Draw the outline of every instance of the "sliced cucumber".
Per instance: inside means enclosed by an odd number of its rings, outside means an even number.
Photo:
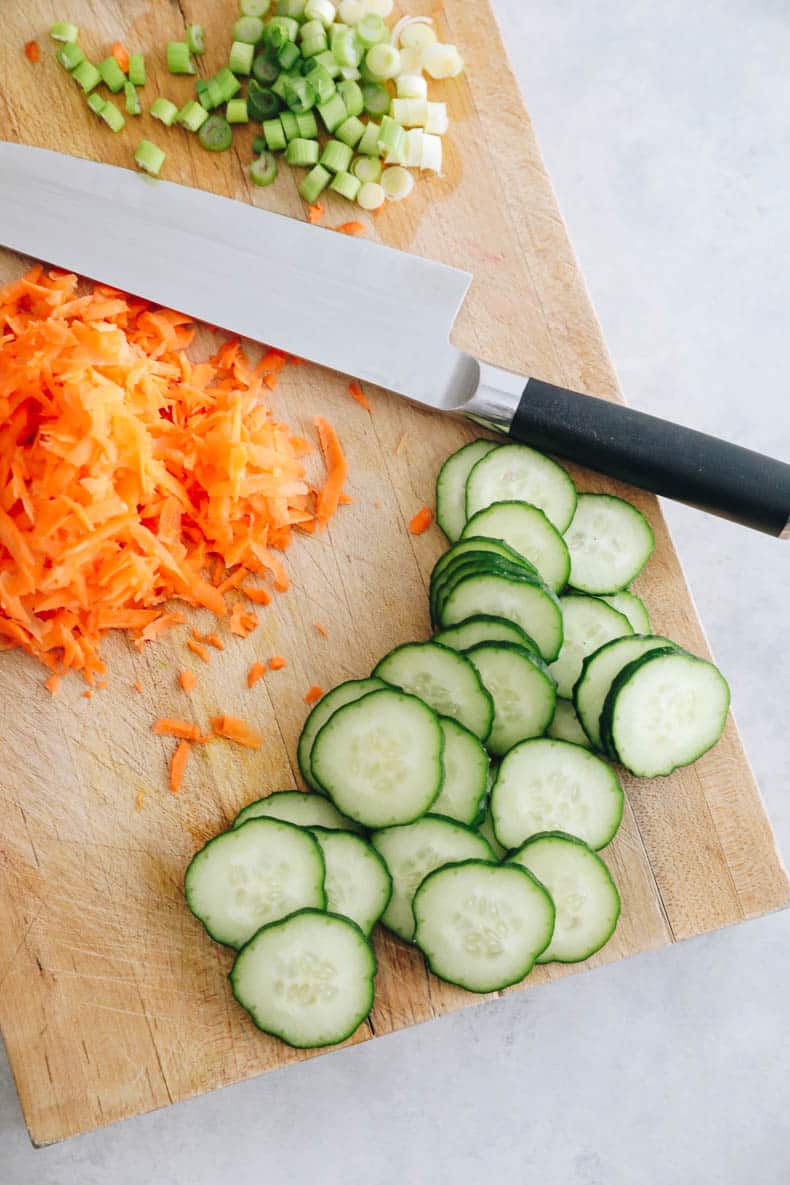
[[[479,460],[469,473],[466,488],[466,506],[467,518],[493,503],[512,500],[526,502],[541,509],[559,532],[564,533],[573,518],[577,499],[576,488],[568,473],[555,462],[525,445],[511,444],[498,449]]]
[[[456,720],[482,740],[487,738],[491,730],[494,711],[493,702],[474,666],[464,655],[432,642],[403,644],[384,657],[375,668],[375,676],[420,698],[439,714]]]
[[[456,721],[445,717],[439,717],[444,737],[443,765],[444,778],[441,790],[431,809],[432,814],[442,815],[467,825],[473,825],[477,819],[488,788],[489,774],[489,760],[487,752],[478,738]]]
[[[321,793],[321,788],[313,777],[310,760],[313,743],[318,732],[336,710],[348,703],[353,702],[371,691],[383,689],[384,683],[380,680],[372,678],[344,682],[325,694],[315,705],[305,721],[298,743],[297,758],[301,773],[310,788]]]
[[[374,999],[375,956],[363,932],[353,921],[338,915],[306,909],[260,929],[237,956],[230,974],[233,996],[249,1014],[258,1028],[297,1048],[315,1048],[340,1043],[352,1035],[369,1013]]]
[[[291,790],[272,793],[249,804],[242,809],[234,822],[233,827],[238,828],[251,818],[270,817],[292,823],[298,826],[310,828],[315,826],[343,831],[360,831],[359,824],[341,814],[329,800],[320,794],[310,793],[297,790]]]
[[[500,574],[485,573],[481,575],[468,575],[455,585],[444,601],[437,622],[443,629],[457,624],[474,615],[486,613],[511,619],[534,639],[544,660],[550,662],[559,655],[563,637],[562,613],[558,600],[546,586],[535,584],[527,580],[515,580]]]
[[[415,941],[423,953],[432,972],[441,978],[467,990],[480,993],[494,992],[521,981],[531,970],[536,959],[549,945],[553,931],[555,912],[550,895],[532,875],[513,876],[528,871],[516,865],[495,864],[473,860],[441,867],[428,875],[414,895],[413,909],[416,922]]]
[[[451,543],[460,538],[466,521],[466,482],[470,471],[478,461],[498,446],[495,442],[481,439],[471,442],[455,452],[443,463],[438,475],[436,485],[436,521]]]
[[[571,558],[570,584],[575,588],[591,594],[611,594],[623,589],[637,576],[651,556],[654,546],[653,531],[642,513],[625,500],[606,494],[581,494],[573,519],[565,535]]]
[[[250,820],[242,826],[220,834],[208,842],[192,859],[185,874],[185,894],[188,907],[217,942],[238,948],[244,945],[260,927],[305,907],[324,908],[326,903],[324,889],[324,863],[318,843],[310,833],[287,822],[270,818]]]
[[[427,812],[439,793],[443,778],[443,734],[436,714],[417,697],[393,689],[377,691],[339,709],[320,730],[313,745],[311,761],[314,774],[340,811],[367,827],[376,828],[410,822]]]
[[[311,830],[321,848],[325,864],[325,890],[327,911],[351,918],[368,936],[387,907],[392,893],[392,881],[385,863],[377,851],[358,835],[314,826]]]
[[[432,619],[435,619],[437,604],[450,579],[463,562],[473,567],[481,565],[487,557],[497,557],[517,566],[519,570],[531,574],[539,579],[537,571],[532,564],[502,541],[475,537],[470,537],[457,543],[441,556],[434,566],[430,577],[429,602]]]
[[[607,845],[614,836],[621,822],[624,800],[623,791],[611,766],[588,750],[568,742],[542,738],[520,743],[508,753],[498,770],[491,796],[491,809],[494,831],[500,843],[507,849],[513,849],[535,834],[547,831],[561,830],[583,839],[591,848],[598,849]]]
[[[476,668],[493,701],[494,709],[493,725],[486,743],[491,753],[500,757],[520,741],[543,735],[553,716],[556,702],[556,690],[554,681],[543,662],[526,649],[513,643],[483,642],[466,652],[469,660]]]
[[[512,562],[501,557],[487,553],[470,553],[453,561],[432,588],[429,605],[433,625],[439,621],[444,603],[457,584],[468,576],[494,574],[515,580],[524,580],[538,587],[545,587],[538,574],[527,561],[520,560]]]
[[[551,944],[537,958],[540,963],[551,962],[574,963],[587,959],[605,945],[616,928],[621,906],[619,893],[603,860],[580,839],[560,832],[551,832],[532,838],[510,857],[511,861],[533,873],[550,894],[556,908],[556,920]]]
[[[516,624],[503,618],[485,614],[478,614],[455,626],[442,631],[434,636],[434,641],[449,648],[463,652],[482,642],[489,641],[508,641],[520,645],[538,655],[540,654],[538,647],[532,638]]]
[[[382,857],[392,877],[393,893],[381,920],[385,926],[405,941],[412,941],[414,934],[414,917],[412,911],[412,903],[415,892],[428,873],[447,864],[470,859],[489,861],[494,859],[493,853],[484,838],[469,828],[446,818],[428,815],[416,822],[405,826],[383,829],[372,834],[371,842]]]
[[[634,633],[630,623],[624,615],[613,609],[600,599],[576,594],[567,594],[560,598],[562,608],[564,639],[558,659],[549,668],[557,684],[557,694],[562,698],[572,699],[573,689],[579,677],[584,659],[608,641]]]
[[[606,698],[614,680],[624,667],[642,655],[659,648],[673,648],[673,643],[668,639],[651,635],[635,635],[616,639],[606,643],[585,658],[577,681],[574,687],[573,696],[580,723],[595,748],[605,749],[600,730],[600,718]]]
[[[497,502],[479,511],[470,518],[463,530],[462,537],[487,537],[504,541],[533,564],[544,581],[553,591],[558,592],[567,584],[570,573],[570,556],[564,539],[540,508],[524,502]]]
[[[489,805],[486,808],[481,820],[477,825],[476,830],[489,844],[498,862],[506,856],[506,851],[499,842],[494,832]]]
[[[616,677],[607,696],[601,716],[601,732],[610,742],[618,760],[637,776],[650,777],[665,775],[698,759],[717,743],[725,727],[730,699],[728,684],[715,665],[683,652],[656,649],[628,664]]]
[[[545,735],[553,739],[560,740],[579,745],[588,749],[592,747],[590,740],[582,727],[572,702],[568,700],[558,699],[556,704],[555,713]]]
[[[602,595],[601,598],[613,608],[628,618],[635,633],[644,635],[652,633],[650,619],[646,606],[640,597],[626,590],[614,594]]]

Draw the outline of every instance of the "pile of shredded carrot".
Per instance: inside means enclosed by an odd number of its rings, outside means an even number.
[[[280,591],[288,587],[287,575],[277,554],[290,544],[295,530],[311,533],[326,524],[342,502],[347,469],[340,442],[327,420],[315,421],[328,473],[321,489],[311,488],[302,462],[311,445],[274,417],[265,400],[285,359],[271,350],[254,367],[236,341],[226,343],[210,361],[194,362],[185,353],[195,333],[187,317],[97,284],[82,294],[74,276],[37,268],[0,291],[0,648],[21,647],[56,674],[75,669],[90,685],[104,670],[99,644],[108,629],[131,630],[141,646],[184,618],[163,606],[172,597],[230,618],[233,631],[245,636],[255,625],[254,614],[226,602],[232,589],[261,605],[271,598],[265,587],[244,582],[251,572],[269,577]],[[191,638],[195,652],[209,660],[204,643]]]

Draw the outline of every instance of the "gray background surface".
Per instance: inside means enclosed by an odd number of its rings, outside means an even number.
[[[313,1185],[501,1185],[787,1185],[790,1180],[790,912],[737,927],[423,1026],[34,1153],[28,1142],[8,1068],[0,1051],[0,1185]],[[496,0],[501,24],[612,353],[631,404],[790,458],[787,364],[788,242],[790,8],[785,0],[720,0],[709,2],[630,0]],[[790,756],[785,719],[788,678],[786,596],[790,547],[679,508],[667,507],[679,548],[715,652],[733,684],[734,706],[786,859],[790,856]]]

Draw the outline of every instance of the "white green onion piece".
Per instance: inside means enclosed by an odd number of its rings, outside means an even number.
[[[374,182],[369,182],[362,184],[357,197],[357,203],[362,209],[369,210],[374,210],[380,208],[384,203],[386,199],[386,194],[381,184]]]
[[[401,46],[400,50],[401,72],[404,74],[421,76],[423,68],[423,50],[418,47],[405,47]]]
[[[423,67],[433,79],[443,79],[456,77],[463,71],[464,65],[463,60],[456,46],[436,43],[423,48]]]
[[[391,15],[394,5],[392,0],[365,0],[365,13],[379,16],[385,18]]]
[[[336,11],[334,4],[329,0],[307,0],[304,12],[308,20],[318,20],[327,28],[334,23]]]
[[[401,200],[410,194],[415,184],[413,175],[405,168],[400,166],[385,168],[382,174],[380,182],[388,200],[397,201]]]
[[[264,31],[264,22],[258,17],[243,16],[236,21],[233,27],[233,40],[239,42],[248,43],[254,45],[261,41]]]
[[[429,105],[426,99],[409,99],[397,98],[392,101],[392,117],[404,127],[426,127],[429,113]]]
[[[341,0],[338,11],[341,21],[349,25],[355,25],[365,14],[366,8],[364,0]]]
[[[446,103],[442,102],[427,102],[427,118],[424,126],[426,131],[432,134],[443,135],[448,130],[449,122]]]
[[[355,28],[356,35],[360,42],[366,49],[376,45],[390,42],[389,30],[381,17],[373,13],[368,13],[358,22]]]
[[[240,11],[242,16],[247,16],[264,17],[268,12],[271,4],[271,0],[240,0]]]
[[[423,129],[410,129],[405,133],[402,148],[402,159],[399,163],[403,164],[406,168],[421,168],[424,133]]]
[[[249,75],[251,73],[255,50],[255,46],[251,44],[237,40],[232,43],[229,55],[228,64],[231,71],[235,74]]]
[[[420,17],[414,18],[406,18],[396,26],[393,32],[393,40],[402,47],[423,49],[437,42],[438,38],[432,27],[432,18]]]
[[[440,137],[432,134],[424,133],[422,141],[422,152],[420,164],[420,169],[441,173],[442,165],[442,141]]]
[[[427,99],[427,80],[420,74],[400,74],[396,80],[396,85],[397,97],[400,99]]]
[[[379,181],[382,174],[382,167],[381,162],[378,158],[370,156],[363,156],[356,159],[352,167],[352,172],[362,183]]]
[[[361,72],[357,67],[345,66],[340,68],[340,76],[343,80],[350,81],[358,81],[361,77]]]
[[[368,50],[365,60],[365,64],[370,75],[376,79],[387,80],[395,77],[400,71],[400,53],[394,46],[384,43],[380,43],[373,46]]]

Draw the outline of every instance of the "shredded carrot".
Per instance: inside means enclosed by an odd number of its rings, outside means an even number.
[[[83,698],[89,699],[93,697],[94,693],[93,689],[89,688],[82,692]]]
[[[256,629],[259,623],[257,616],[253,612],[244,609],[243,603],[238,603],[233,606],[231,614],[229,626],[231,632],[235,635],[244,638],[251,632]]]
[[[267,605],[271,603],[271,596],[265,588],[245,584],[240,586],[240,590],[251,601],[258,604]]]
[[[173,794],[178,794],[180,790],[186,766],[190,753],[190,745],[187,740],[181,740],[177,746],[170,762],[169,773],[169,777],[170,789]]]
[[[159,718],[153,722],[153,730],[156,735],[174,737],[186,740],[199,740],[201,736],[198,726],[182,720],[167,718]]]
[[[267,669],[266,664],[257,660],[250,666],[247,677],[247,684],[248,688],[252,688],[265,674]]]
[[[60,683],[61,677],[58,673],[54,673],[45,681],[44,685],[53,697],[56,693]]]
[[[305,703],[312,705],[323,696],[324,692],[322,688],[317,685],[312,685],[304,696]]]
[[[189,670],[185,670],[179,673],[178,681],[181,687],[185,692],[190,692],[196,685],[197,679],[194,673]]]
[[[205,642],[214,648],[221,651],[225,649],[225,646],[221,639],[216,634],[212,633],[205,636]]]
[[[358,221],[350,221],[331,228],[336,231],[343,234],[355,237],[363,235],[367,232],[364,224]]]
[[[101,690],[106,689],[107,685],[107,680],[99,680],[96,684],[96,688]]]
[[[135,640],[135,645],[137,649],[142,651],[144,645],[157,640],[169,629],[178,624],[183,624],[186,620],[186,616],[178,610],[157,615],[143,627],[139,635]]]
[[[128,75],[129,65],[129,53],[121,42],[114,42],[111,47],[111,53],[121,70]]]
[[[192,636],[195,640],[200,642],[204,640],[204,635],[200,632],[196,626],[193,626],[192,632]]]
[[[132,685],[134,690],[138,693],[142,693],[143,688],[141,682],[137,681]]]
[[[135,801],[135,810],[139,812],[143,809],[143,807],[145,796],[143,791],[138,791]]]
[[[328,631],[324,625],[318,621],[314,623],[316,631],[324,637],[328,637]]]
[[[418,535],[423,533],[429,528],[433,521],[433,513],[429,507],[424,506],[414,515],[409,524],[409,530],[411,534]]]
[[[191,638],[188,638],[186,643],[188,648],[200,658],[204,663],[209,663],[210,659],[208,649],[201,643]]]
[[[372,407],[360,386],[357,382],[353,382],[348,385],[348,390],[352,397],[368,412],[372,412]]]
[[[287,664],[287,660],[280,656],[273,656],[268,663],[271,670],[276,671],[283,669]]]
[[[333,426],[325,419],[318,417],[315,422],[327,470],[326,482],[318,495],[316,515],[319,525],[324,526],[336,511],[348,473],[347,463]]]
[[[212,719],[211,723],[214,734],[233,741],[245,747],[253,749],[260,749],[262,744],[262,738],[243,721],[235,717],[223,715]]]
[[[29,40],[24,47],[24,53],[30,63],[35,64],[39,62],[40,58],[40,48],[35,40]]]
[[[307,215],[308,221],[312,224],[320,223],[324,212],[324,205],[320,202],[309,205]]]

